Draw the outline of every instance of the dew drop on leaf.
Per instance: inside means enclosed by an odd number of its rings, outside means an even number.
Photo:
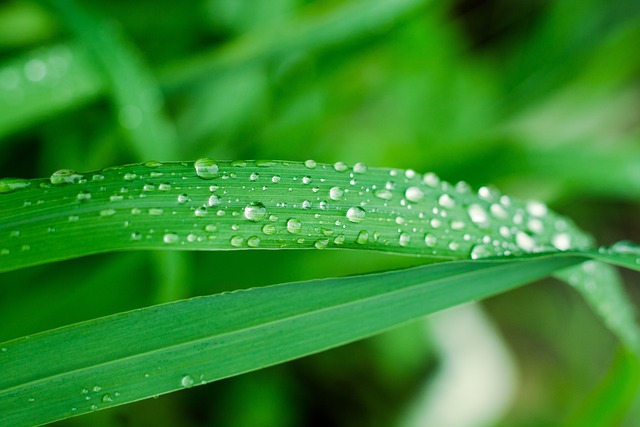
[[[166,244],[174,244],[178,242],[179,241],[179,237],[177,234],[173,233],[165,233],[163,237],[163,242]]]
[[[197,176],[203,179],[212,179],[218,177],[219,167],[216,162],[212,159],[208,158],[203,158],[196,160],[194,165]]]
[[[358,206],[354,206],[354,207],[349,208],[346,214],[347,219],[352,222],[354,223],[358,223],[364,221],[366,214],[365,210],[362,208]]]
[[[287,221],[287,230],[288,232],[293,234],[298,233],[301,231],[302,225],[300,221],[294,218],[292,218]]]
[[[6,193],[14,191],[20,189],[25,188],[30,186],[32,184],[28,180],[15,178],[4,178],[0,180],[0,193]]]
[[[62,169],[53,173],[50,177],[50,182],[55,185],[64,184],[71,184],[80,182],[80,181],[84,177],[73,170],[69,169]]]
[[[407,188],[405,192],[405,197],[408,201],[416,203],[423,199],[424,195],[424,193],[419,187],[415,186],[410,186],[412,187]]]
[[[258,221],[264,219],[267,215],[267,211],[265,207],[262,203],[258,202],[252,202],[244,208],[244,211],[243,211],[245,218],[251,221]]]
[[[335,200],[333,201],[338,201],[342,198],[344,194],[344,190],[343,190],[339,187],[335,186],[330,189],[329,194],[330,199]]]
[[[353,167],[354,174],[355,173],[364,174],[367,170],[367,165],[361,162],[357,162]]]

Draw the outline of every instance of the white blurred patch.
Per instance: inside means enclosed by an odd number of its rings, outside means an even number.
[[[450,309],[431,316],[424,322],[440,353],[441,364],[435,377],[430,378],[409,408],[404,419],[399,425],[403,427],[487,427],[495,424],[504,416],[512,401],[516,387],[516,374],[513,360],[495,328],[476,304],[469,304]]]

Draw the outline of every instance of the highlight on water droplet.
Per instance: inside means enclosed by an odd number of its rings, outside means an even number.
[[[354,223],[358,223],[364,221],[366,214],[365,210],[362,207],[356,206],[349,208],[346,214],[347,219],[352,222]]]
[[[199,158],[194,164],[195,169],[197,176],[203,179],[212,179],[218,177],[219,167],[217,163],[213,159],[207,158]]]

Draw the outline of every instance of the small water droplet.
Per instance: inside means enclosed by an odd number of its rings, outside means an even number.
[[[165,233],[163,237],[163,242],[166,244],[174,244],[178,242],[179,240],[179,236],[175,233]]]
[[[353,167],[354,174],[355,173],[364,174],[367,170],[367,165],[361,162],[357,162]]]
[[[247,241],[247,245],[250,247],[255,248],[259,246],[260,242],[260,238],[257,236],[251,236]]]
[[[222,203],[222,199],[217,195],[214,194],[209,197],[207,202],[209,206],[217,206],[221,204]]]
[[[346,240],[346,236],[343,234],[339,234],[334,240],[334,244],[339,245],[344,244],[345,240]]]
[[[487,213],[483,207],[477,204],[473,204],[468,207],[468,213],[470,218],[473,223],[481,227],[487,227],[489,223],[489,218]]]
[[[467,182],[463,181],[459,181],[461,182],[456,183],[455,188],[456,191],[461,194],[466,194],[471,192],[471,188]]]
[[[364,209],[358,206],[354,206],[354,207],[349,208],[346,214],[347,219],[352,222],[355,223],[363,222],[366,216],[366,213]]]
[[[136,179],[137,177],[138,176],[134,173],[130,172],[124,174],[123,179],[127,181],[132,181]]]
[[[323,249],[327,248],[329,241],[328,239],[319,239],[314,243],[314,247],[317,249]]]
[[[544,229],[544,225],[542,221],[540,219],[536,218],[530,218],[527,223],[527,228],[531,231],[537,234],[543,233]]]
[[[415,186],[410,186],[412,187],[407,188],[405,192],[405,197],[408,201],[413,202],[415,203],[420,201],[424,197],[424,193],[419,187]]]
[[[435,247],[437,243],[437,237],[429,233],[428,232],[425,236],[425,244],[429,247]]]
[[[99,213],[101,217],[108,217],[112,216],[116,214],[116,210],[114,209],[103,209],[105,210],[101,210]]]
[[[262,228],[262,232],[267,235],[272,235],[276,233],[276,227],[272,224],[265,224]]]
[[[431,172],[424,175],[422,180],[424,184],[425,184],[433,188],[436,188],[440,183],[440,179],[436,174]]]
[[[307,210],[311,208],[312,206],[311,202],[307,200],[304,200],[301,206],[303,209]]]
[[[443,194],[439,197],[438,202],[438,204],[444,208],[452,209],[455,205],[455,202],[453,198],[452,198],[447,194]]]
[[[98,410],[98,406],[95,404],[94,404],[90,406],[91,411],[96,411]]]
[[[253,173],[251,173],[250,178],[251,181],[257,181],[259,178],[259,173],[255,172]]]
[[[143,186],[143,191],[150,192],[155,190],[155,185],[152,183],[145,183]]]
[[[339,172],[343,172],[348,170],[348,166],[343,162],[339,161],[333,165],[335,170]]]
[[[113,401],[113,397],[109,393],[105,393],[107,394],[103,395],[102,400],[103,403],[109,403]]]
[[[522,231],[516,232],[516,244],[523,250],[528,252],[533,250],[535,247],[535,240],[530,236]]]
[[[314,160],[306,160],[304,163],[304,164],[307,168],[312,169],[316,168],[317,164]]]
[[[177,196],[177,201],[179,204],[183,204],[189,201],[189,197],[187,194],[183,193],[182,193]]]
[[[379,190],[375,190],[374,195],[376,197],[385,200],[391,200],[393,196],[393,193],[387,189],[377,189]]]
[[[455,220],[451,222],[451,228],[454,230],[460,230],[464,228],[465,228],[466,224],[464,221],[459,220]]]
[[[93,387],[93,391],[95,392],[99,392],[101,389],[102,388],[98,385],[97,385]]]
[[[170,183],[166,182],[159,184],[158,189],[160,191],[169,191],[172,189],[172,185]]]
[[[298,233],[301,231],[302,225],[300,221],[294,218],[292,218],[287,221],[287,228],[288,232],[294,234],[294,233]]]
[[[559,250],[564,251],[565,251],[571,248],[571,238],[569,234],[565,233],[559,233],[555,235],[554,235],[552,239],[552,245]]]
[[[432,218],[429,222],[430,226],[435,229],[440,227],[442,223],[440,219],[436,218]]]
[[[219,229],[218,228],[216,225],[212,224],[207,224],[204,228],[206,232],[215,232]]]
[[[335,186],[330,189],[329,194],[330,199],[336,201],[340,200],[343,196],[345,191],[340,188],[340,187]]]
[[[0,180],[0,193],[6,193],[14,191],[20,189],[29,187],[32,184],[28,180],[16,178],[4,178]]]
[[[159,208],[151,208],[149,209],[148,210],[148,214],[154,216],[158,216],[163,215],[164,211],[163,209]],[[133,214],[133,211],[132,212]]]
[[[262,203],[258,202],[252,202],[244,208],[244,211],[243,211],[245,218],[251,221],[258,221],[264,219],[267,215],[267,211],[265,207]]]
[[[280,182],[281,178],[279,175],[274,175],[271,179],[271,180],[273,183],[277,183]]]
[[[304,176],[302,179],[303,184],[309,184],[312,180],[313,179],[309,176]]]
[[[472,259],[476,259],[485,258],[493,255],[492,251],[488,246],[484,245],[476,245],[471,248],[470,256]]]
[[[406,247],[409,245],[411,238],[409,234],[404,232],[400,234],[399,239],[399,245],[405,247]]]
[[[541,217],[547,214],[548,209],[547,208],[543,203],[535,201],[529,201],[526,206],[527,210],[531,215]]]
[[[235,247],[241,247],[244,241],[244,238],[241,236],[233,236],[230,240],[230,244]]]
[[[64,184],[72,184],[80,182],[84,177],[80,174],[79,174],[73,170],[69,169],[62,169],[53,173],[50,177],[50,182],[55,185]]]
[[[85,202],[91,200],[92,196],[90,192],[85,190],[86,191],[82,191],[77,194],[77,199],[82,202]]]
[[[361,244],[367,244],[369,241],[369,233],[365,230],[361,230],[358,234],[356,238],[356,243]]]
[[[212,159],[208,158],[202,158],[195,161],[194,165],[196,172],[197,176],[203,179],[212,179],[218,177],[219,167],[216,162]]]
[[[208,210],[207,207],[203,206],[202,206],[195,209],[194,214],[195,216],[200,217],[204,217],[208,214]]]

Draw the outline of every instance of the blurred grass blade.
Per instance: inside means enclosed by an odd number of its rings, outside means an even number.
[[[49,0],[45,3],[49,3],[62,19],[86,46],[101,68],[107,78],[112,94],[118,122],[128,135],[139,157],[149,159],[172,160],[176,158],[177,151],[174,128],[162,112],[163,96],[151,73],[143,63],[141,58],[114,23],[93,15],[73,0]]]
[[[151,162],[107,169],[84,174],[68,170],[57,171],[48,179],[23,180],[9,179],[0,180],[0,272],[105,251],[141,249],[219,250],[293,248],[348,248],[392,252],[443,260],[475,258],[592,247],[592,240],[567,219],[551,212],[542,203],[517,201],[483,186],[476,195],[464,182],[453,186],[440,180],[433,174],[420,175],[410,170],[367,168],[362,162],[349,167],[343,163],[329,165],[312,162],[239,161],[233,162],[202,159],[195,162],[165,163]]]
[[[357,277],[318,280],[273,286],[192,299],[109,316],[5,343],[0,354],[3,374],[0,378],[0,411],[6,426],[40,424],[142,399],[272,365],[363,338],[438,310],[497,294],[583,261],[582,257],[557,254],[527,259],[452,262]]]
[[[97,98],[104,91],[105,81],[93,65],[86,49],[73,43],[69,43],[38,49],[4,63],[0,67],[0,144],[4,143],[3,137],[43,119],[64,111],[83,105]]]

